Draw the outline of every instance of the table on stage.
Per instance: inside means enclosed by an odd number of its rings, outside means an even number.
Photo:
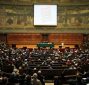
[[[38,43],[37,46],[38,47],[44,47],[42,48],[48,47],[53,48],[54,46],[54,44],[52,43],[44,42],[40,42],[42,43]]]

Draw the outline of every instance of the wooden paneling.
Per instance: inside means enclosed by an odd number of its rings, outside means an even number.
[[[60,34],[50,34],[49,37],[49,42],[53,42],[55,44],[59,44],[61,42],[60,39]]]
[[[26,45],[27,44],[36,44],[41,41],[41,37],[42,38],[40,34],[8,34],[7,37],[8,44],[21,44],[19,45],[24,44]]]
[[[60,34],[50,34],[49,39],[50,42],[54,42],[54,44],[59,44],[63,43],[69,45],[77,44],[81,44],[83,40],[83,35],[82,34],[72,33],[64,33],[66,34],[62,33]]]
[[[81,44],[83,39],[83,35],[81,34],[74,33],[76,34],[70,33],[71,34],[66,33],[68,34],[60,34],[60,41],[64,43],[65,44]]]
[[[22,46],[31,47],[33,45],[35,45],[35,46],[32,47],[36,47],[36,46],[37,43],[42,42],[43,42],[43,39],[41,38],[45,38],[41,35],[43,34],[32,34],[34,33],[30,34],[25,34],[17,33],[19,34],[14,33],[16,34],[7,34],[7,43],[11,45],[14,44],[16,44],[17,47],[24,47]],[[72,45],[73,45],[73,46],[77,44],[79,45],[83,43],[83,34],[71,33],[59,33],[61,34],[58,33],[54,34],[56,33],[51,33],[53,34],[49,34],[47,37],[49,38],[47,38],[48,40],[46,41],[51,42],[53,42],[55,45],[57,47],[63,43],[64,43],[64,46],[69,45],[67,46]]]

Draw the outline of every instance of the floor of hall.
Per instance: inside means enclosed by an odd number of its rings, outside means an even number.
[[[45,83],[45,85],[54,85],[54,83]]]
[[[54,85],[54,83],[45,83],[45,85]],[[65,85],[70,85],[68,84],[62,84]]]

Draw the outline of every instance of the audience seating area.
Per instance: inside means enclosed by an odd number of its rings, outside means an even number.
[[[85,48],[87,49],[74,48],[72,51],[70,48],[65,48],[62,53],[61,49],[53,49],[55,48],[45,49],[47,48],[34,49],[31,51],[27,48],[14,48],[10,47],[4,43],[0,43],[0,85],[16,85],[18,83],[20,85],[29,85],[25,83],[27,83],[28,82],[27,77],[29,74],[29,81],[31,81],[31,79],[34,73],[41,74],[43,81],[44,79],[44,84],[46,80],[50,80],[54,81],[54,85],[70,84],[71,85],[84,85],[84,83],[89,83],[85,81],[86,79],[87,80],[89,76],[89,49]],[[74,82],[74,84],[71,84],[71,82]],[[82,80],[84,79],[85,77],[85,80]],[[42,85],[44,85],[43,82]],[[30,85],[30,82],[29,84]]]

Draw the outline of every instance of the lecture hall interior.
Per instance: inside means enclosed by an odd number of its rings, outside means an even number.
[[[89,12],[89,0],[0,0],[0,85],[52,85],[89,85]]]

